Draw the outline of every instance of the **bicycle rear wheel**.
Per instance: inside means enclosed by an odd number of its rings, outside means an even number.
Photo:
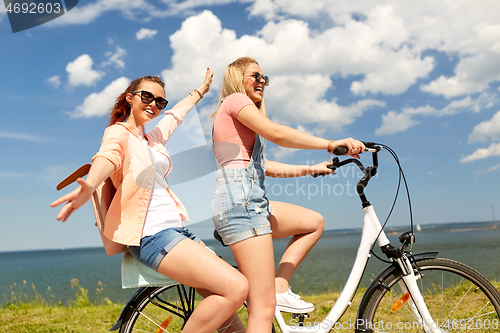
[[[181,284],[171,286],[153,287],[148,288],[136,298],[133,302],[128,305],[129,308],[123,319],[120,329],[120,333],[144,332],[161,333],[167,333],[181,332],[189,318],[202,298],[195,289]],[[234,316],[221,326],[218,332],[220,333],[244,331],[243,323],[246,327],[247,309],[243,306],[238,312],[238,317]]]
[[[435,322],[443,332],[498,332],[500,327],[500,295],[493,285],[478,272],[467,266],[452,260],[435,258],[415,261],[422,275],[421,279],[417,280],[418,285],[427,306]],[[378,280],[378,287],[371,291],[371,295],[365,307],[359,310],[357,332],[425,332],[422,325],[403,284],[401,270],[395,269],[382,280]]]

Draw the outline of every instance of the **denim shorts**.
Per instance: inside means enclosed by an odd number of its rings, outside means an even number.
[[[140,246],[129,246],[129,250],[133,256],[143,264],[157,271],[160,263],[170,250],[178,243],[182,240],[187,238],[195,241],[199,243],[201,240],[186,228],[168,228],[157,233],[151,236],[147,236],[141,239]]]
[[[215,191],[212,200],[212,219],[216,230],[222,238],[225,245],[230,245],[255,236],[272,233],[269,220],[270,210],[269,202],[266,197],[266,192],[264,182],[264,177],[254,169],[243,169],[217,169]]]

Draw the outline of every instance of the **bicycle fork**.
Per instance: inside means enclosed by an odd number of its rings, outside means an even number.
[[[395,259],[399,265],[403,274],[402,281],[399,281],[400,286],[404,294],[408,293],[410,297],[408,301],[408,305],[414,317],[422,327],[425,332],[430,333],[445,333],[448,331],[441,330],[433,319],[426,305],[423,297],[418,287],[417,280],[422,277],[419,272],[414,270],[412,265],[405,253],[399,258]]]

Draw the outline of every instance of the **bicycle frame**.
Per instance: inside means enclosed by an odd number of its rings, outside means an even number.
[[[387,246],[390,243],[384,232],[372,205],[362,208],[365,214],[360,243],[354,263],[346,283],[339,297],[325,319],[321,323],[317,323],[313,326],[286,325],[280,311],[276,308],[275,316],[282,333],[311,332],[325,333],[329,332],[338,321],[350,305],[365,270],[370,255],[370,251],[377,238],[379,247]]]
[[[356,163],[365,174],[358,184],[358,193],[363,204],[364,218],[360,243],[354,263],[346,283],[339,297],[332,308],[324,319],[319,323],[314,323],[314,326],[310,326],[290,325],[286,324],[281,313],[277,307],[275,311],[275,318],[280,328],[282,333],[312,332],[317,333],[328,333],[339,320],[350,305],[353,298],[358,287],[370,256],[370,250],[377,240],[379,246],[386,255],[393,261],[397,262],[404,273],[403,280],[405,284],[405,288],[410,293],[412,308],[415,316],[422,324],[426,332],[435,333],[440,333],[442,332],[434,322],[429,312],[422,296],[416,282],[419,276],[416,276],[410,261],[405,254],[392,247],[381,225],[373,207],[366,199],[364,193],[364,189],[367,185],[370,178],[376,173],[378,165],[377,153],[379,149],[372,149],[374,166],[366,169],[357,160],[344,161],[339,163],[337,158],[337,167],[352,162]]]

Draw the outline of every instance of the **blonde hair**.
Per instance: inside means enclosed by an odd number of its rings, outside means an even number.
[[[243,79],[245,70],[252,64],[259,64],[256,60],[250,57],[241,57],[236,60],[227,66],[224,72],[221,90],[217,107],[214,113],[212,113],[210,117],[214,117],[216,114],[220,106],[225,98],[234,93],[242,93],[247,95],[243,84]],[[264,98],[262,101],[255,104],[260,111],[267,116]]]

